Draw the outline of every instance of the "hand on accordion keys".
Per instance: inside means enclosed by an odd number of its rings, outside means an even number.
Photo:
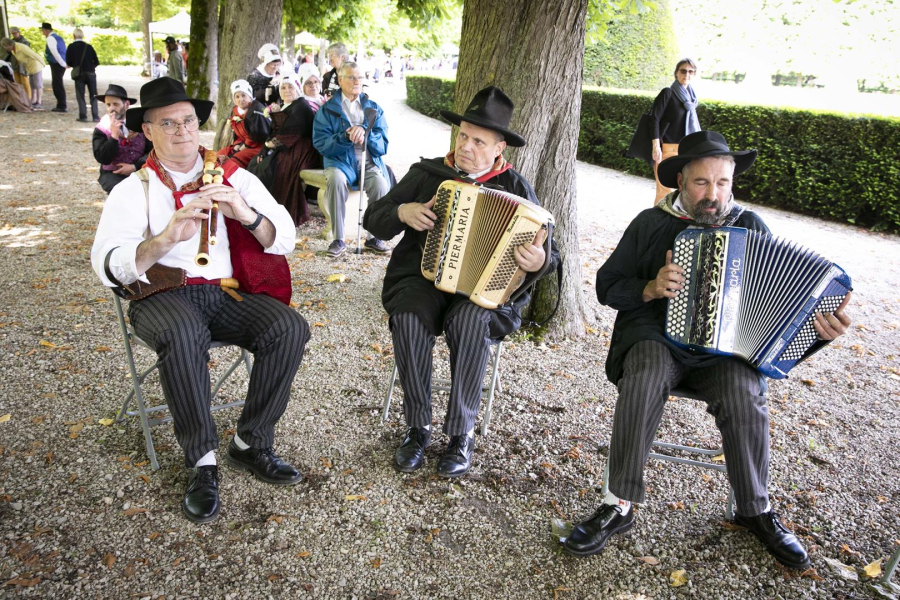
[[[547,229],[541,229],[532,244],[523,244],[516,247],[514,251],[515,260],[522,269],[527,272],[537,272],[542,268],[545,262],[546,256],[543,246],[547,236]]]
[[[685,280],[684,275],[684,270],[678,265],[672,262],[673,253],[670,249],[666,255],[666,263],[660,270],[656,278],[648,282],[643,291],[643,302],[649,302],[657,299],[668,298],[674,298],[682,288],[682,284]]]
[[[429,202],[425,203],[414,202],[402,204],[398,209],[398,218],[405,224],[417,231],[429,231],[433,229],[438,216],[431,209],[436,201],[436,195]]]
[[[827,341],[832,340],[845,333],[851,322],[850,317],[845,313],[845,309],[849,302],[852,293],[848,292],[839,306],[832,314],[816,313],[813,326],[820,340]]]

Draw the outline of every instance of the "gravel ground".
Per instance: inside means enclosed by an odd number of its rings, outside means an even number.
[[[647,466],[648,502],[639,508],[637,526],[595,558],[577,559],[561,553],[550,522],[583,518],[597,505],[616,393],[602,373],[614,313],[593,301],[593,276],[634,214],[650,204],[653,182],[580,163],[578,169],[584,291],[596,313],[590,336],[537,345],[522,333],[506,345],[491,431],[478,439],[472,473],[450,484],[433,472],[446,436],[437,435],[425,468],[411,477],[394,473],[390,459],[404,429],[397,401],[386,425],[378,417],[392,363],[391,342],[378,296],[387,258],[349,255],[333,262],[321,257],[320,217],[298,231],[298,248],[291,259],[295,301],[314,329],[287,411],[277,429],[276,451],[302,466],[308,481],[289,489],[268,486],[223,465],[220,472],[223,512],[216,523],[197,527],[182,516],[179,504],[187,476],[169,424],[154,430],[161,470],[151,472],[136,421],[107,426],[129,385],[111,297],[89,269],[89,250],[104,198],[90,151],[91,128],[75,122],[76,112],[0,117],[0,272],[7,284],[0,289],[0,419],[0,477],[0,597],[282,597],[350,598],[539,597],[568,598],[858,598],[871,596],[865,583],[842,578],[825,560],[836,560],[856,568],[889,556],[900,533],[897,442],[900,431],[899,297],[892,282],[900,280],[900,238],[761,208],[770,227],[835,258],[854,277],[853,331],[770,388],[772,502],[809,547],[815,569],[802,576],[781,569],[750,535],[723,522],[727,486],[723,474],[654,462]],[[371,93],[386,109],[391,129],[390,162],[401,176],[417,157],[444,153],[449,127],[410,111],[402,102],[402,87],[382,85]],[[676,401],[667,410],[659,436],[716,447],[719,435],[698,402]],[[127,68],[100,69],[100,90],[113,78],[136,94],[140,80]],[[233,408],[215,414],[222,440],[231,434],[238,412]],[[246,376],[238,375],[224,388],[223,399],[237,399],[246,388]],[[234,354],[233,348],[212,352],[218,371]],[[688,583],[672,588],[668,575],[683,568]],[[439,343],[437,365],[446,373],[446,348]],[[348,276],[343,284],[325,281],[334,272]],[[439,396],[434,414],[442,418],[445,397]],[[162,395],[156,383],[147,386],[152,399]]]

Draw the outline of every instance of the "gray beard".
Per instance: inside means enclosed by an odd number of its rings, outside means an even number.
[[[729,212],[733,197],[729,199],[721,211],[714,214],[707,214],[698,209],[708,208],[715,205],[708,201],[701,201],[697,204],[693,204],[689,195],[682,191],[684,198],[682,202],[688,215],[696,222],[700,224],[711,225],[718,225]]]

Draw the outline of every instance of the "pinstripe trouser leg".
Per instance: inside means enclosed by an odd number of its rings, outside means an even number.
[[[400,379],[404,391],[403,398],[403,408],[407,426],[420,428],[431,424],[432,419],[431,402],[431,390],[433,359],[432,354],[435,338],[426,328],[413,312],[397,313],[390,317],[390,326],[394,348],[394,353]]]
[[[271,447],[274,436],[274,425],[285,410],[292,382],[300,363],[305,345],[309,338],[309,329],[304,318],[288,307],[267,296],[243,293],[244,302],[236,302],[215,285],[197,285],[164,292],[129,305],[129,316],[138,336],[154,346],[160,361],[160,378],[167,404],[172,414],[176,438],[185,453],[185,465],[191,467],[206,453],[218,447],[218,439],[209,408],[210,400],[209,345],[212,338],[249,349],[254,355],[255,361],[245,406],[238,424],[238,433],[245,442],[255,447]]]
[[[652,341],[637,342],[629,351],[625,361],[623,374],[618,383],[619,393],[615,411],[609,458],[609,489],[620,498],[634,502],[643,502],[645,494],[643,474],[645,465],[661,419],[665,403],[671,390],[681,379],[684,369],[674,358],[664,344]]]
[[[755,369],[735,358],[706,367],[690,369],[682,382],[703,397],[707,404],[707,411],[715,417],[716,424],[722,435],[723,447],[729,480],[734,491],[737,513],[744,516],[754,516],[763,512],[768,502],[769,432],[768,412],[765,397],[766,383]]]
[[[464,435],[474,427],[481,400],[485,370],[490,357],[490,345],[489,326],[491,319],[491,312],[468,301],[457,301],[451,306],[445,321],[445,334],[450,353],[451,377],[451,390],[443,430],[448,436]]]

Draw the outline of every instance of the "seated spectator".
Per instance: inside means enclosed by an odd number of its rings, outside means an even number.
[[[388,151],[387,126],[382,109],[366,95],[362,93],[362,74],[356,63],[345,62],[339,72],[339,89],[317,112],[314,124],[313,138],[314,146],[323,155],[327,185],[325,198],[332,221],[331,225],[334,239],[326,252],[333,258],[340,256],[346,249],[344,238],[344,223],[346,203],[349,196],[348,186],[354,189],[364,188],[369,205],[376,202],[390,190],[388,171],[381,157]],[[389,249],[383,241],[368,234],[365,248],[381,254],[387,253]],[[364,130],[364,112],[369,108],[375,110],[377,115],[370,131]],[[360,186],[360,165],[363,139],[366,139],[366,151],[365,180]]]
[[[152,144],[141,131],[129,131],[125,125],[126,112],[137,99],[127,97],[127,92],[123,86],[110,84],[108,90],[102,95],[97,95],[95,99],[105,103],[108,112],[95,127],[92,140],[93,153],[96,160],[101,164],[98,182],[107,194],[118,184],[143,166],[148,154],[152,148]]]
[[[167,76],[168,70],[165,62],[160,51],[156,51],[154,54],[154,58],[151,64],[151,79],[155,79]]]
[[[269,134],[270,128],[270,122],[265,113],[265,107],[259,102],[253,99],[250,85],[246,80],[238,79],[231,84],[232,99],[235,105],[232,109],[230,123],[233,133],[233,143],[219,150],[217,154],[227,156],[241,167],[246,168],[252,158],[258,154]]]
[[[277,48],[272,44],[267,44],[260,48],[259,54],[261,62],[248,76],[247,80],[251,86],[253,98],[267,106],[279,102],[278,87],[280,80],[280,69],[282,60]]]
[[[45,64],[44,59],[27,45],[18,40],[25,40],[25,38],[20,36],[16,41],[6,38],[0,39],[0,45],[10,53],[19,63],[25,70],[29,77],[30,91],[30,104],[33,109],[42,109],[43,83],[43,71]]]
[[[92,120],[99,123],[100,119],[98,112],[96,74],[96,68],[100,63],[94,48],[83,40],[84,34],[80,28],[75,28],[73,32],[74,42],[68,46],[66,54],[66,62],[69,67],[81,69],[81,77],[74,80],[76,100],[79,108],[78,122],[87,122],[87,108],[84,96],[86,86],[91,104]]]
[[[12,64],[6,61],[0,60],[0,106],[6,107],[7,103],[11,104],[12,108],[19,112],[31,112],[32,110],[28,96],[22,86],[15,82],[14,71]]]
[[[298,175],[301,170],[322,168],[322,157],[314,147],[312,139],[315,115],[324,100],[320,93],[320,83],[317,70],[312,64],[303,64],[300,70],[300,77],[290,74],[284,76],[280,88],[280,94],[284,103],[280,110],[272,112],[272,134],[266,145],[275,156],[276,163],[271,191],[276,200],[286,208],[297,226],[309,221],[309,212],[303,184]]]
[[[322,90],[324,95],[328,98],[341,88],[338,83],[338,71],[344,63],[350,59],[348,52],[345,45],[341,43],[333,43],[327,50],[327,59],[333,70],[326,73],[322,81]]]

